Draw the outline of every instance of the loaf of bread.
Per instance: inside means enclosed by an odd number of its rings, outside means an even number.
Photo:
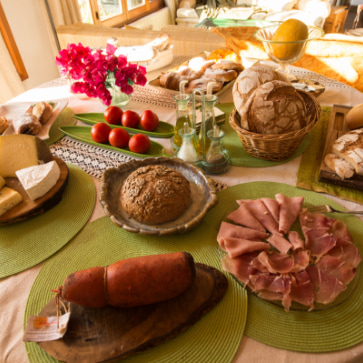
[[[280,80],[285,82],[290,83],[286,77],[282,74],[276,71],[273,67],[267,65],[258,64],[246,69],[240,73],[235,82],[233,86],[232,95],[233,93],[233,100],[236,110],[240,114],[241,118],[245,111],[244,110],[245,105],[250,98],[258,87],[267,82],[275,80]],[[241,122],[241,127],[249,131],[249,127],[245,116]]]
[[[188,207],[191,199],[191,192],[189,182],[181,173],[176,170],[160,165],[149,165],[137,169],[128,176],[123,185],[121,191],[121,204],[130,217],[144,224],[159,224],[171,221],[176,219],[182,215]]]
[[[359,175],[363,175],[363,128],[360,129],[352,130],[338,138],[335,142],[332,147],[332,151],[335,155],[344,160],[354,168],[355,173]]]
[[[248,123],[250,132],[262,134],[282,134],[299,130],[306,126],[306,108],[304,100],[295,89],[295,88],[288,83],[281,81],[275,80],[263,84],[256,89],[252,97],[250,97],[245,106],[242,114],[241,119]]]
[[[354,175],[354,169],[352,165],[351,165],[343,159],[342,159],[338,156],[332,153],[328,153],[325,157],[324,160],[325,164],[332,170],[336,172],[336,173],[341,179],[345,179],[350,178]]]

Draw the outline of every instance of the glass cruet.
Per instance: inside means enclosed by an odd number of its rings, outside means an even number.
[[[197,148],[198,152],[202,153],[203,146],[202,144],[204,140],[204,153],[207,154],[210,144],[210,140],[207,136],[208,131],[213,130],[216,124],[215,120],[214,107],[218,100],[217,96],[212,94],[213,87],[217,82],[212,81],[207,83],[207,94],[205,95],[204,102],[205,109],[204,114],[204,131],[201,126],[199,133],[197,143]],[[203,132],[204,134],[204,139],[203,138]]]
[[[202,162],[202,167],[205,172],[211,174],[222,174],[228,171],[231,165],[231,158],[229,152],[223,146],[223,139],[225,135],[223,131],[219,129],[218,125],[215,125],[213,130],[208,131],[207,135],[210,140],[210,146],[205,158]]]
[[[195,142],[194,143],[195,133],[195,129],[190,127],[188,123],[186,121],[183,128],[179,130],[179,135],[180,135],[182,139],[182,143],[180,149],[177,151],[175,156],[185,161],[195,163],[199,161],[199,159],[196,151],[194,146]]]
[[[178,131],[183,128],[186,121],[190,127],[192,126],[188,110],[188,105],[191,98],[190,95],[184,92],[184,88],[187,81],[182,81],[179,86],[180,92],[173,97],[177,105],[176,116],[176,124],[174,132],[174,135],[172,139],[172,145],[174,150],[178,150],[182,144],[182,139]]]

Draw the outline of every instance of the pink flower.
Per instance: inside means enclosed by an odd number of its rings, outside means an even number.
[[[123,93],[132,94],[134,84],[143,86],[147,83],[146,72],[146,68],[135,64],[128,63],[126,56],[122,55],[116,56],[115,52],[117,48],[111,44],[108,43],[105,50],[98,49],[93,51],[88,47],[84,47],[81,43],[77,44],[68,44],[66,49],[62,49],[56,59],[56,65],[60,67],[60,72],[62,76],[67,76],[76,81],[71,87],[72,92],[79,93],[84,93],[91,97],[99,97],[106,106],[111,105],[112,97],[108,87],[111,87],[113,83],[120,88]]]

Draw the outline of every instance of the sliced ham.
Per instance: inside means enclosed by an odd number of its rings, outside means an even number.
[[[297,273],[292,274],[293,278],[292,277],[291,292],[291,297],[292,301],[294,301],[310,308],[309,310],[312,310],[314,306],[314,293],[313,286],[309,277],[308,273],[304,270]]]
[[[280,193],[279,193],[274,196],[279,204],[279,229],[280,233],[286,234],[290,229],[293,224],[299,215],[301,211],[302,206],[304,199],[303,197],[288,197]]]
[[[232,258],[251,252],[265,250],[270,248],[269,244],[265,242],[257,241],[253,241],[240,238],[224,238],[224,246],[229,256]]]
[[[250,277],[252,274],[256,273],[256,269],[254,267],[251,263],[252,260],[256,258],[258,254],[257,252],[253,252],[240,256],[236,258],[231,258],[227,255],[222,258],[222,269],[230,273],[234,276],[240,281],[247,285],[249,283]]]
[[[289,293],[290,287],[291,282],[288,275],[278,275],[266,273],[261,273],[256,275],[251,275],[250,279],[250,283],[254,288],[255,291],[266,290],[273,292]]]
[[[276,253],[278,252],[272,252],[268,253],[265,251],[261,251],[257,258],[267,269],[271,273],[282,273],[280,274],[289,273],[293,269],[294,265],[294,258],[286,254]]]
[[[283,254],[287,254],[287,253],[291,248],[292,247],[291,243],[282,236],[281,235],[273,234],[266,240],[270,243],[270,244],[280,252]]]
[[[338,258],[345,261],[351,266],[355,268],[358,266],[362,259],[360,255],[359,251],[357,247],[353,245],[346,245],[342,246],[337,246],[333,248],[333,249],[329,251],[328,255]]]
[[[249,228],[236,225],[223,221],[219,229],[219,232],[217,236],[217,240],[223,250],[226,250],[224,246],[224,238],[241,238],[249,240],[259,240],[267,238],[268,234],[264,232]]]
[[[241,204],[240,205],[244,204],[251,213],[269,232],[279,234],[278,224],[261,199],[256,199],[258,200],[246,200],[243,204],[240,200]]]
[[[269,211],[277,223],[279,222],[279,204],[277,201],[277,200],[270,198],[261,198],[262,202],[264,203],[266,207]]]
[[[335,220],[336,219],[329,218],[326,216],[322,214],[309,213],[305,208],[300,214],[299,217],[300,224],[303,232],[305,232],[312,229],[325,231],[326,232],[330,231],[331,228]]]
[[[314,289],[315,302],[323,304],[328,304],[334,301],[339,294],[346,289],[346,285],[341,282],[336,278],[328,273],[320,270],[317,266],[309,265],[307,268],[307,272],[308,274]]]
[[[326,255],[322,257],[316,266],[322,271],[329,274],[333,276],[346,285],[353,279],[355,275],[356,269],[351,266],[345,261],[343,261],[338,258],[331,256]]]
[[[240,204],[238,208],[232,212],[227,216],[227,219],[237,224],[264,232],[266,232],[265,228],[264,227],[253,215],[250,211],[245,204]]]
[[[289,231],[288,234],[288,238],[292,246],[292,249],[295,250],[299,249],[303,249],[305,248],[305,244],[304,240],[300,237],[299,233],[295,231]]]

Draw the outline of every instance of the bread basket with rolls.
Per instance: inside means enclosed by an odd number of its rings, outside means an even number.
[[[233,87],[233,98],[235,107],[229,118],[230,125],[237,133],[244,149],[248,154],[260,159],[272,161],[281,161],[291,157],[298,148],[305,137],[316,125],[320,117],[321,108],[316,98],[310,94],[294,88],[291,83],[284,75],[267,65],[257,64],[245,70],[240,74]]]

